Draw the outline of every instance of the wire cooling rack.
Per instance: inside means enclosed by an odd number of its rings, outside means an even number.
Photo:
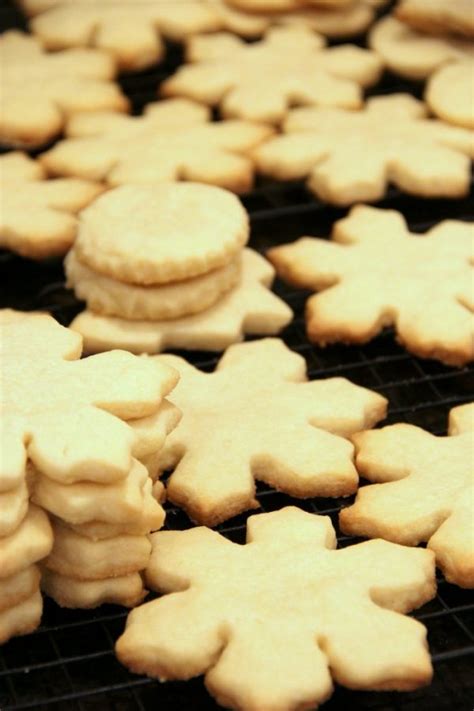
[[[0,649],[0,710],[29,709],[60,711],[141,711],[158,708],[162,711],[205,711],[219,708],[205,690],[201,679],[163,684],[128,673],[115,658],[112,646],[124,628],[127,611],[115,606],[104,606],[94,611],[63,610],[47,599],[41,629],[26,637],[14,639]],[[390,399],[388,422],[405,421],[422,427],[436,434],[444,434],[450,407],[474,399],[474,368],[452,369],[433,361],[417,359],[396,344],[391,329],[363,347],[333,346],[321,350],[309,344],[305,335],[303,309],[307,295],[277,282],[274,289],[295,310],[295,319],[282,335],[289,347],[305,356],[311,379],[340,375],[383,394]],[[439,575],[437,597],[413,615],[427,626],[435,673],[432,685],[412,693],[390,693],[352,692],[339,687],[324,708],[328,711],[373,709],[379,711],[471,711],[474,705],[474,594],[447,583]],[[304,234],[327,235],[335,219],[345,213],[322,204],[309,195],[301,184],[278,184],[262,181],[242,200],[251,214],[252,231],[251,246],[263,252],[270,246],[292,240]],[[37,264],[0,251],[0,307],[50,310],[60,322],[67,324],[82,307],[64,287],[64,277],[60,260]],[[462,201],[424,201],[403,196],[392,188],[381,206],[398,208],[406,216],[413,231],[424,231],[439,220],[449,217],[474,220],[473,193]],[[352,500],[331,499],[295,500],[259,484],[257,498],[263,511],[273,511],[291,503],[311,512],[329,515],[337,531],[340,547],[359,540],[341,534],[337,526],[337,511]],[[121,82],[137,113],[156,96],[156,87],[182,60],[178,47],[170,47],[165,64],[158,69],[123,78]],[[237,543],[244,543],[246,514],[220,525],[217,530]],[[24,26],[23,19],[10,1],[0,3],[0,28]],[[167,505],[166,529],[187,529],[191,524],[184,512]],[[386,75],[376,92],[407,90],[419,96],[420,88]],[[186,357],[203,370],[213,370],[218,357],[208,353],[186,353]]]

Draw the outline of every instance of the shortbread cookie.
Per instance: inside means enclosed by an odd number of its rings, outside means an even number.
[[[0,578],[0,613],[4,610],[18,604],[35,593],[39,589],[40,575],[38,567],[34,565],[33,564],[6,578]]]
[[[158,410],[150,416],[127,421],[127,423],[133,430],[135,437],[135,441],[133,447],[133,455],[141,461],[145,458],[161,449],[168,435],[176,426],[181,419],[182,413],[171,403],[168,400],[164,399]]]
[[[71,249],[65,261],[65,268],[68,287],[74,289],[76,296],[86,302],[88,308],[96,313],[135,320],[174,319],[204,311],[213,305],[227,292],[238,284],[241,274],[241,258],[238,257],[222,267],[188,280],[172,282],[156,286],[142,286],[118,281],[94,271],[77,259],[75,251]]]
[[[4,492],[0,492],[0,537],[9,535],[16,530],[27,513],[29,493],[26,481],[22,481],[17,487]]]
[[[121,535],[111,538],[96,540],[82,536],[59,522],[55,519],[54,526],[54,544],[51,553],[43,562],[43,566],[61,575],[83,580],[98,580],[131,574],[145,568],[148,563],[151,549],[151,544],[148,536]]]
[[[186,96],[212,106],[219,106],[223,115],[275,124],[283,121],[290,105],[326,105],[359,108],[362,102],[362,89],[375,83],[381,74],[381,60],[372,52],[348,45],[324,49],[324,39],[307,28],[295,26],[271,29],[260,42],[248,45],[232,35],[223,33],[195,39],[199,44],[199,62],[181,68],[160,86],[164,96]],[[192,38],[189,42],[189,57],[196,56]]]
[[[244,192],[251,189],[253,182],[253,165],[248,153],[274,132],[269,127],[239,120],[211,122],[207,107],[182,99],[172,99],[148,105],[143,115],[134,117],[103,113],[80,116],[70,122],[67,133],[74,137],[61,142],[40,158],[49,172],[56,175],[71,175],[102,180],[113,186],[131,183],[152,183],[162,181],[192,180],[215,185],[237,192]]]
[[[385,16],[372,29],[369,36],[369,43],[390,70],[395,73],[411,79],[423,80],[429,77],[434,71],[448,62],[455,61],[474,60],[474,46],[470,41],[452,37],[436,37],[424,34],[413,29],[391,16]]]
[[[28,634],[32,632],[39,626],[43,608],[42,596],[39,590],[26,599],[13,606],[0,611],[0,645],[8,641],[11,637]]]
[[[148,504],[159,510],[161,506],[144,487],[148,477],[148,473],[144,465],[137,460],[133,460],[132,466],[126,478],[115,483],[105,484],[88,481],[69,484],[62,484],[44,475],[37,475],[32,495],[32,500],[46,510],[66,521],[75,524],[82,524],[94,521],[100,521],[113,524],[125,524],[140,521],[145,503],[145,496],[149,499]]]
[[[93,269],[115,279],[143,285],[168,283],[201,275],[226,264],[235,258],[249,238],[249,221],[245,209],[235,196],[220,188],[194,183],[181,184],[177,183],[119,187],[103,195],[81,214],[75,248],[77,257]]]
[[[280,180],[308,177],[308,187],[318,198],[336,205],[346,206],[361,201],[373,201],[383,198],[390,182],[403,191],[423,197],[459,197],[468,193],[470,185],[470,158],[474,157],[474,133],[439,121],[426,119],[426,110],[423,104],[407,94],[393,94],[369,99],[364,110],[356,112],[333,108],[302,108],[290,112],[284,127],[287,134],[270,140],[254,152],[258,170]]]
[[[147,417],[157,411],[164,397],[175,385],[177,374],[167,367],[120,352],[79,361],[83,341],[77,333],[61,326],[49,315],[24,313],[3,309],[0,313],[0,336],[2,381],[2,416],[0,420],[0,434],[2,445],[2,467],[0,473],[0,493],[19,487],[25,476],[26,464],[28,457],[38,470],[64,484],[85,480],[108,483],[127,477],[131,465],[131,454],[135,436],[132,429],[120,419]]]
[[[425,99],[432,112],[444,120],[455,125],[461,126],[474,130],[474,58],[473,61],[457,62],[442,67],[431,76],[428,82],[425,94]]]
[[[7,248],[25,257],[40,259],[65,254],[75,239],[77,222],[75,214],[85,207],[103,191],[103,187],[96,183],[74,179],[46,180],[45,172],[39,163],[18,152],[12,152],[0,157],[0,188],[2,194],[0,216],[0,247]]]
[[[395,211],[356,206],[348,216],[335,224],[331,241],[309,237],[303,238],[291,244],[271,249],[268,255],[282,277],[298,286],[323,292],[310,297],[306,307],[307,329],[310,340],[322,345],[334,342],[363,343],[377,335],[384,326],[394,325],[398,340],[410,351],[421,357],[436,358],[449,365],[462,365],[474,359],[474,294],[473,290],[474,264],[473,256],[474,232],[471,224],[452,220],[443,221],[423,235],[410,233],[402,215]]]
[[[43,567],[41,586],[44,593],[53,599],[61,607],[87,609],[94,608],[106,603],[119,605],[127,607],[134,607],[142,602],[146,594],[141,575],[137,573],[98,580],[80,580],[73,577],[64,576]]]
[[[133,520],[125,523],[111,523],[97,520],[79,524],[68,523],[69,528],[81,535],[95,540],[99,540],[124,535],[130,535],[135,536],[146,535],[153,531],[159,530],[163,525],[165,518],[165,512],[160,504],[161,500],[155,496],[154,485],[149,477],[143,485],[143,501],[141,511],[139,516]]]
[[[474,39],[474,8],[471,0],[400,0],[395,11],[396,16],[405,23],[423,32],[438,34],[446,34],[451,33]]]
[[[0,538],[0,581],[16,574],[47,556],[51,550],[53,543],[53,532],[47,516],[43,511],[34,505],[30,505],[26,516],[18,528],[9,536]]]
[[[171,397],[184,414],[181,422],[169,436],[159,456],[162,470],[174,470],[167,483],[167,498],[185,509],[193,520],[205,525],[215,525],[247,509],[257,507],[254,478],[295,497],[345,496],[355,492],[358,480],[353,463],[352,447],[344,437],[374,424],[385,416],[387,400],[379,395],[340,378],[307,382],[306,363],[303,357],[290,351],[280,339],[266,339],[230,346],[220,361],[214,374],[203,373],[178,356],[159,356],[160,360],[173,366],[180,374],[180,381]]]
[[[142,3],[135,0],[93,0],[56,0],[40,5],[34,0],[19,0],[29,15],[37,15],[30,23],[31,30],[39,36],[47,47],[54,50],[77,46],[94,46],[111,53],[121,70],[141,70],[156,63],[164,56],[164,44],[161,37],[162,32],[170,36],[188,31],[201,32],[211,31],[219,28],[216,15],[206,3],[195,0],[187,0],[184,7],[182,2],[170,2],[166,0],[148,0]]]
[[[45,53],[37,39],[14,30],[3,34],[0,39],[0,64],[2,72],[2,94],[0,100],[0,142],[5,144],[30,147],[42,145],[60,133],[67,118],[76,112],[101,110],[124,111],[128,108],[128,102],[115,84],[110,81],[115,75],[114,61],[105,53],[90,49],[73,49],[52,54]]]
[[[293,313],[285,303],[269,290],[274,279],[275,271],[269,263],[253,250],[245,249],[243,255],[241,282],[214,306],[202,313],[172,321],[133,321],[97,315],[90,311],[84,311],[73,320],[70,327],[82,335],[86,352],[95,353],[120,347],[135,353],[156,353],[166,349],[206,350],[219,351],[234,343],[243,340],[244,335],[276,335],[291,321]]]
[[[361,488],[353,505],[341,511],[340,518],[341,527],[346,533],[371,537],[380,537],[406,545],[415,545],[424,541],[436,556],[436,561],[448,581],[466,588],[474,588],[474,503],[473,498],[474,476],[474,404],[459,408],[461,417],[457,417],[457,408],[451,410],[448,437],[437,437],[419,428],[405,424],[396,424],[375,432],[364,432],[354,436],[357,452],[357,466],[362,476],[377,484]]]
[[[247,545],[237,545],[214,531],[201,527],[185,531],[172,531],[154,534],[152,556],[146,574],[148,585],[166,595],[131,611],[124,634],[117,641],[116,650],[119,660],[135,673],[143,673],[163,680],[184,679],[203,674],[208,691],[225,707],[236,709],[276,709],[283,711],[314,708],[332,694],[333,680],[352,689],[411,690],[430,682],[432,671],[423,624],[403,615],[435,597],[434,557],[431,551],[407,548],[380,540],[361,543],[336,551],[336,536],[329,517],[314,515],[290,506],[279,511],[250,517],[247,521]]]
[[[162,35],[172,40],[180,42],[191,35],[225,30],[250,38],[258,37],[271,25],[271,20],[265,16],[245,13],[230,5],[224,0],[191,0],[172,2],[168,0],[149,0],[145,3],[137,4],[136,0],[121,1],[113,0],[96,0],[92,3],[88,0],[52,0],[46,4],[40,4],[33,0],[19,0],[29,15],[36,16],[30,23],[31,30],[41,38],[47,48],[56,50],[74,46],[96,46],[111,53],[122,70],[142,69],[158,62],[164,55]],[[342,9],[352,16],[349,21],[353,21],[357,11],[350,6]],[[326,14],[337,14],[330,9],[325,8]],[[313,13],[319,16],[323,14],[319,9]],[[303,3],[297,3],[294,7],[301,8]],[[335,18],[328,22],[335,24]],[[361,15],[359,7],[356,14]]]

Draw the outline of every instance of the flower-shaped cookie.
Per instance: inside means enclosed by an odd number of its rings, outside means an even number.
[[[289,350],[280,339],[265,339],[230,347],[219,362],[216,372],[209,374],[200,371],[176,356],[160,356],[157,361],[172,365],[180,374],[180,381],[171,399],[183,413],[182,421],[169,436],[158,456],[162,470],[174,470],[167,484],[167,497],[184,508],[199,523],[214,525],[256,505],[254,479],[260,480],[295,497],[344,496],[354,492],[358,481],[352,458],[352,448],[345,438],[385,417],[386,400],[379,395],[340,378],[307,382],[305,359]]]
[[[467,588],[474,588],[474,558],[473,554],[474,534],[474,403],[452,409],[450,413],[448,437],[437,437],[419,428],[405,424],[398,424],[371,432],[364,432],[354,436],[357,452],[357,466],[362,476],[376,484],[359,489],[355,504],[343,510],[340,515],[341,528],[347,533],[372,537],[380,537],[406,545],[415,545],[425,541],[436,556],[436,561],[448,581]]]
[[[18,152],[12,152],[0,157],[0,177],[1,199],[0,222],[0,246],[10,249],[25,257],[36,259],[65,254],[74,241],[77,221],[74,214],[88,205],[103,189],[100,185],[82,180],[70,179],[46,180],[44,171],[39,163]]]
[[[309,176],[308,187],[320,199],[338,205],[348,205],[362,201],[374,201],[383,198],[390,182],[403,191],[425,197],[461,197],[470,190],[470,157],[474,157],[474,133],[465,129],[450,126],[440,121],[426,119],[425,105],[405,93],[370,98],[362,111],[350,111],[334,108],[302,108],[291,111],[284,125],[287,135],[271,139],[254,151],[257,167],[262,172],[275,178],[286,180]]]
[[[83,336],[85,352],[94,353],[122,347],[134,353],[156,353],[168,349],[204,350],[219,351],[234,343],[243,340],[245,334],[254,335],[273,335],[278,333],[291,321],[293,314],[288,305],[269,290],[276,273],[271,265],[255,251],[246,248],[243,253],[241,282],[224,295],[217,304],[204,311],[191,316],[165,321],[132,321],[121,318],[99,315],[87,310],[78,315],[71,324],[71,328]]]
[[[253,516],[247,520],[247,545],[237,545],[205,527],[152,534],[152,555],[146,574],[147,584],[165,595],[135,609],[128,617],[126,629],[115,645],[119,660],[136,673],[144,673],[161,680],[186,679],[203,673],[208,690],[224,707],[249,711],[272,709],[279,711],[314,708],[333,693],[332,679],[353,689],[410,690],[430,682],[432,672],[424,625],[404,614],[430,600],[435,593],[433,552],[405,547],[379,540],[366,542],[337,551],[335,532],[328,517],[316,516],[289,506],[277,512]]]
[[[0,64],[2,75],[0,90],[0,142],[8,145],[38,146],[47,142],[62,131],[66,118],[77,112],[102,110],[125,111],[129,102],[121,93],[117,85],[111,82],[115,73],[114,61],[105,53],[90,49],[75,49],[49,54],[44,52],[39,42],[31,36],[11,30],[0,37]]]
[[[260,42],[248,45],[233,35],[222,33],[189,40],[188,55],[193,64],[183,67],[162,84],[162,93],[167,96],[186,96],[211,106],[219,106],[223,115],[278,124],[285,116],[290,105],[326,105],[359,108],[362,100],[362,88],[374,84],[380,76],[381,63],[375,53],[350,45],[324,49],[324,39],[307,28],[295,26],[271,29]]]
[[[106,181],[110,185],[177,180],[191,180],[213,184],[239,192],[245,192],[253,186],[253,164],[248,154],[274,132],[269,127],[239,120],[210,122],[210,113],[207,108],[185,99],[174,99],[148,105],[143,116],[135,117],[101,113],[88,114],[73,118],[67,129],[70,138],[57,144],[54,148],[42,156],[42,162],[49,172],[58,175],[69,175]]]
[[[24,478],[27,458],[44,474],[65,484],[85,480],[110,483],[126,477],[131,467],[132,448],[135,438],[133,431],[122,419],[145,417],[157,411],[164,395],[176,384],[176,372],[163,364],[136,358],[129,353],[117,352],[81,360],[82,340],[78,334],[61,326],[47,314],[29,314],[5,310],[0,312],[1,403],[0,436],[1,445],[0,492],[6,492],[21,485]]]
[[[410,234],[401,213],[359,206],[352,209],[348,217],[335,224],[331,241],[306,236],[291,244],[271,249],[268,255],[282,277],[299,286],[323,292],[310,297],[306,306],[307,328],[309,339],[321,345],[338,341],[353,343],[365,342],[377,335],[384,326],[394,325],[398,339],[412,352],[422,357],[436,358],[450,365],[462,365],[474,359],[474,231],[471,224],[457,221],[443,221],[423,235]]]

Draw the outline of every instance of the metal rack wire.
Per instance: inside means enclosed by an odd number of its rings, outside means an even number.
[[[0,649],[0,710],[35,708],[47,711],[127,711],[157,708],[161,711],[210,710],[219,708],[207,694],[201,679],[164,684],[128,673],[115,658],[112,646],[124,627],[127,610],[109,605],[93,611],[62,610],[51,601],[46,599],[44,619],[39,631],[26,637],[14,639]],[[295,318],[282,336],[287,344],[306,358],[311,379],[340,375],[385,394],[391,403],[387,422],[406,421],[440,435],[445,432],[449,408],[474,398],[474,368],[450,369],[436,362],[417,359],[398,346],[390,329],[365,346],[332,346],[323,350],[313,347],[305,337],[303,311],[306,294],[276,282],[275,289],[295,311]],[[460,711],[472,709],[474,696],[474,594],[445,582],[440,575],[437,597],[414,614],[426,625],[436,673],[431,686],[408,694],[355,692],[339,688],[324,708],[330,711],[340,709],[390,711]],[[251,214],[252,230],[251,246],[263,252],[271,245],[295,239],[305,233],[324,236],[343,211],[324,206],[307,193],[302,184],[280,184],[262,181],[242,200]],[[66,325],[81,308],[72,294],[64,289],[64,275],[59,260],[38,264],[0,252],[0,307],[49,310]],[[407,197],[392,189],[381,205],[403,211],[413,231],[422,231],[446,216],[474,221],[473,194],[461,201],[423,201]],[[295,500],[259,484],[257,497],[263,511],[271,511],[292,503],[314,513],[329,515],[336,527],[340,547],[357,540],[341,534],[337,527],[337,511],[352,500],[332,499]],[[137,112],[156,96],[156,84],[180,63],[179,49],[171,47],[165,64],[159,69],[123,78],[122,83]],[[220,525],[217,530],[236,542],[244,543],[246,514]],[[184,529],[192,525],[184,512],[172,506],[167,506],[167,529]],[[22,18],[6,0],[0,6],[0,29],[22,24]],[[185,356],[204,370],[213,370],[219,356],[207,353],[189,353]],[[384,92],[409,88],[414,93],[419,93],[419,87],[403,85],[393,77],[386,77],[377,90]]]

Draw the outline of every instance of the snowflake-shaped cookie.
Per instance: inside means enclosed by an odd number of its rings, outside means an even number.
[[[261,41],[248,45],[233,35],[222,33],[189,40],[188,55],[194,64],[182,67],[160,86],[165,96],[185,96],[212,106],[219,106],[224,116],[278,124],[285,116],[290,105],[326,105],[359,108],[362,100],[362,88],[374,84],[380,76],[381,64],[375,53],[350,45],[324,49],[324,39],[307,28],[295,26],[270,29]]]
[[[59,143],[42,157],[42,162],[51,174],[69,175],[106,181],[110,185],[176,180],[191,180],[213,184],[239,192],[245,192],[253,186],[253,162],[247,155],[274,132],[269,127],[239,120],[210,122],[210,111],[205,107],[184,99],[175,99],[148,105],[143,116],[136,117],[97,113],[78,116],[69,123],[68,134],[73,137]]]
[[[398,20],[392,16],[385,16],[372,29],[369,36],[369,44],[377,53],[389,69],[393,72],[412,79],[423,80],[428,78],[434,71],[448,63],[456,61],[474,60],[474,44],[468,40],[457,38],[450,35],[437,36],[416,31]]]
[[[167,349],[205,350],[220,351],[232,344],[243,340],[244,335],[276,335],[291,321],[293,314],[288,305],[270,291],[275,272],[271,265],[257,253],[246,248],[243,252],[241,282],[224,295],[217,304],[198,314],[169,321],[132,321],[115,317],[102,316],[87,310],[78,315],[71,324],[71,328],[83,336],[85,352],[95,353],[121,347],[134,353],[157,353]]]
[[[377,335],[384,326],[394,325],[398,339],[411,351],[419,356],[435,358],[452,365],[461,365],[474,359],[474,231],[471,224],[452,220],[441,222],[423,235],[410,234],[401,213],[359,206],[352,209],[348,217],[335,224],[331,241],[306,236],[289,245],[273,248],[268,255],[282,277],[299,286],[323,292],[308,299],[306,310],[309,339],[322,345],[339,341],[353,343],[365,342]]]
[[[135,437],[131,428],[119,418],[130,419],[150,415],[158,409],[163,397],[176,384],[176,373],[163,364],[136,358],[129,353],[119,352],[81,360],[82,339],[78,334],[61,326],[47,314],[27,314],[3,309],[0,313],[1,404],[0,435],[1,447],[0,492],[6,492],[21,485],[25,474],[26,461],[29,457],[39,471],[65,484],[85,480],[107,483],[126,477],[131,467],[131,452]]]
[[[434,597],[435,591],[433,552],[405,547],[379,540],[366,542],[337,551],[335,533],[328,517],[316,516],[289,506],[277,512],[253,516],[247,520],[247,545],[237,545],[205,527],[152,534],[153,551],[146,575],[148,585],[166,595],[135,609],[128,617],[126,629],[115,646],[119,660],[136,673],[144,673],[161,680],[184,679],[203,674],[208,691],[225,707],[250,711],[265,709],[284,711],[313,708],[328,698],[333,690],[332,679],[353,689],[410,690],[429,682],[432,674],[424,625],[403,615]]]
[[[254,151],[257,167],[262,172],[275,178],[285,180],[308,177],[308,187],[318,198],[337,205],[348,205],[361,201],[374,201],[383,198],[390,182],[403,191],[425,197],[458,197],[467,194],[470,184],[470,158],[474,157],[474,133],[468,130],[451,126],[439,121],[426,119],[425,105],[405,93],[369,99],[364,110],[354,112],[335,108],[302,108],[290,112],[284,126],[287,135],[271,139]]]
[[[75,179],[46,180],[44,171],[39,163],[18,152],[12,152],[0,157],[0,179],[1,199],[0,222],[0,246],[10,249],[25,257],[36,259],[65,254],[72,244],[76,234],[76,213],[87,205],[104,189],[96,183]]]
[[[373,17],[373,11],[366,2],[360,2],[341,8],[306,8],[298,4],[294,12],[271,16],[243,12],[221,0],[120,0],[38,0],[19,0],[25,11],[32,17],[30,27],[48,49],[55,50],[78,46],[94,46],[108,51],[114,56],[120,68],[126,70],[137,70],[150,66],[162,59],[164,52],[163,36],[175,41],[181,41],[193,35],[224,30],[249,38],[260,37],[272,24],[302,24],[329,35],[349,36],[365,29]]]
[[[307,382],[305,358],[288,349],[280,339],[267,339],[231,346],[221,359],[214,374],[203,373],[181,358],[161,355],[158,360],[174,367],[180,374],[180,381],[172,396],[173,401],[183,413],[182,421],[168,437],[158,457],[162,470],[174,470],[167,484],[167,497],[187,510],[193,520],[206,525],[214,525],[256,505],[254,479],[260,480],[295,497],[344,496],[355,492],[358,479],[353,465],[352,448],[344,437],[372,425],[385,416],[386,400],[378,394],[357,386],[342,378],[337,378]]]
[[[429,548],[434,551],[437,563],[449,581],[467,588],[474,588],[474,499],[474,403],[450,410],[448,437],[437,437],[419,428],[405,424],[396,424],[377,431],[360,433],[353,438],[357,449],[357,466],[360,474],[376,484],[360,489],[354,505],[343,510],[340,515],[340,522],[344,532],[371,537],[380,537],[406,545],[416,545],[421,542],[427,542]]]
[[[105,53],[90,49],[75,49],[47,54],[35,38],[16,31],[8,31],[0,37],[0,63],[2,75],[0,87],[0,141],[5,144],[33,147],[46,143],[60,133],[67,118],[77,112],[102,110],[125,111],[129,104],[117,86],[110,81],[115,75],[114,61]]]

